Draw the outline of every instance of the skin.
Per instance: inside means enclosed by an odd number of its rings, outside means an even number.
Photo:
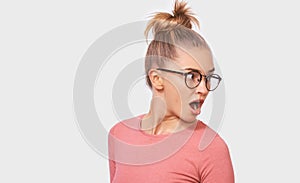
[[[152,99],[149,112],[144,116],[141,122],[141,129],[145,132],[153,135],[166,134],[172,133],[183,130],[198,120],[196,115],[192,113],[189,103],[197,99],[205,100],[209,92],[205,85],[204,79],[200,82],[199,86],[193,89],[187,87],[184,81],[184,76],[177,74],[159,71],[154,68],[150,70],[148,74],[152,83]],[[214,67],[212,54],[208,49],[195,47],[194,48],[190,48],[185,51],[182,49],[176,48],[177,56],[174,60],[167,63],[164,67],[168,69],[186,72],[191,70],[184,70],[187,68],[192,68],[200,71],[200,73],[207,75]]]

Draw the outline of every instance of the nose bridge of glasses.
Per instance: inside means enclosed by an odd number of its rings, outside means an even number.
[[[197,78],[197,80],[200,84],[202,81],[203,79],[206,84],[207,80],[207,76],[200,73],[199,74],[199,78]]]
[[[194,85],[195,85],[194,88],[200,89],[200,88],[204,89],[204,88],[208,90],[208,91],[212,91],[216,89],[218,86],[222,78],[220,77],[216,74],[210,75],[206,75],[199,73],[201,72],[196,72],[199,74],[196,80],[193,81],[195,82]],[[202,81],[203,80],[205,81]],[[211,81],[212,80],[214,81]]]
[[[209,91],[207,87],[206,81],[205,76],[201,75],[200,74],[198,80],[197,78],[198,83],[194,83],[196,84],[195,88],[197,93],[205,93]],[[205,79],[204,80],[204,81],[201,80]]]

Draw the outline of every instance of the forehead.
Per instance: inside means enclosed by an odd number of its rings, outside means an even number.
[[[178,56],[174,59],[175,63],[180,69],[191,68],[198,70],[204,73],[206,73],[210,70],[214,68],[213,62],[213,58],[211,53],[208,49],[204,48],[194,47],[193,48],[185,49],[176,49],[177,55]]]

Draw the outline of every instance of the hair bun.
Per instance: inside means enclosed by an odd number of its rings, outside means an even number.
[[[172,29],[175,26],[181,25],[187,28],[192,29],[192,24],[196,24],[199,28],[199,22],[194,16],[194,14],[188,6],[187,8],[187,3],[183,1],[179,2],[181,1],[176,0],[175,2],[174,9],[172,12],[172,14],[164,12],[160,12],[155,14],[154,16],[149,22],[146,28],[145,32],[145,36],[148,37],[148,34],[151,28],[154,35],[158,32]]]
[[[173,13],[173,17],[174,21],[178,24],[180,24],[186,27],[191,29],[192,27],[192,23],[197,24],[195,25],[199,26],[199,22],[198,21],[194,16],[194,14],[188,6],[187,8],[187,2],[180,2],[177,0],[176,1],[174,7]]]

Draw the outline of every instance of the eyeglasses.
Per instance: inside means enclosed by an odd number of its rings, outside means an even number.
[[[188,72],[183,72],[177,71],[161,68],[157,68],[157,70],[173,73],[178,74],[185,76],[185,83],[188,88],[193,89],[197,87],[200,83],[201,82],[203,77],[205,78],[206,86],[206,87],[208,91],[212,91],[216,89],[219,85],[222,79],[218,74],[204,75],[203,75],[197,70],[192,70]]]

